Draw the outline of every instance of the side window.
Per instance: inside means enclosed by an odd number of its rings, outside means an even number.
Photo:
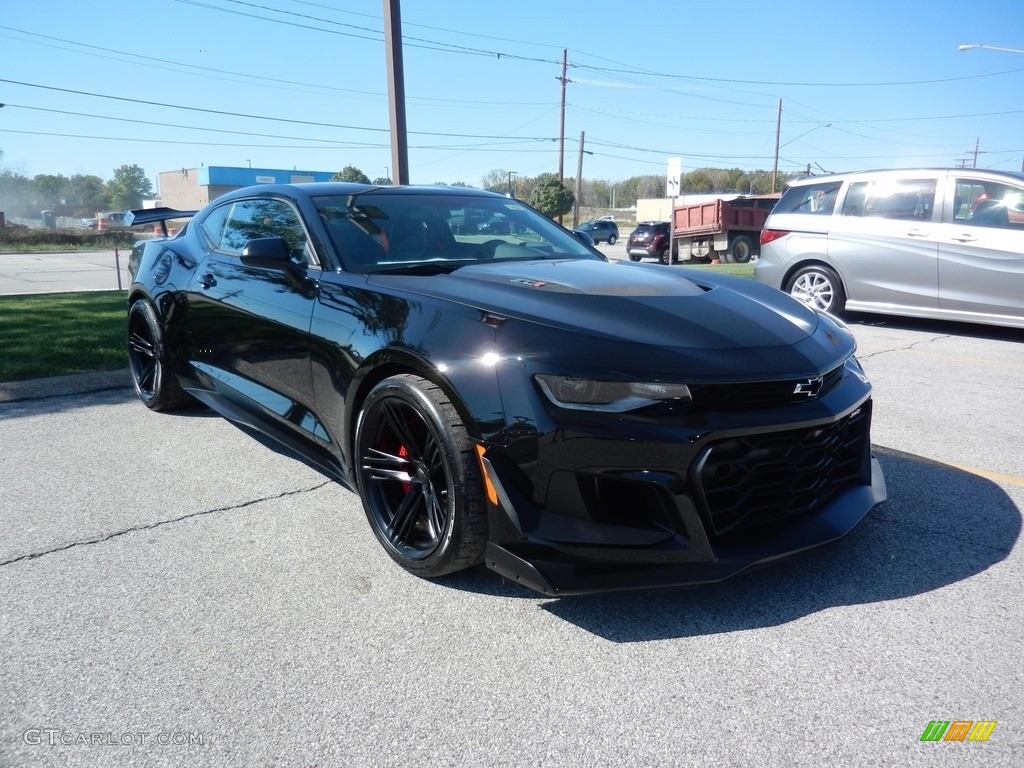
[[[842,183],[833,181],[804,186],[792,187],[785,193],[773,210],[773,213],[810,213],[822,215],[832,215],[837,197]]]
[[[247,242],[252,239],[267,237],[282,237],[287,241],[293,257],[307,261],[307,238],[296,211],[286,202],[273,199],[257,199],[237,202],[231,207],[231,212],[225,224],[219,246],[221,250],[236,254],[241,252]]]
[[[867,184],[864,196],[864,215],[893,219],[908,220],[930,221],[933,215],[935,194],[937,184],[935,179],[909,180],[900,179],[871,182]]]
[[[203,233],[209,247],[214,248],[219,248],[223,235],[226,221],[232,206],[229,204],[213,209],[203,220],[200,228]]]
[[[985,180],[958,178],[956,182],[953,213],[955,221],[975,226],[1002,228],[1024,229],[1024,189]]]

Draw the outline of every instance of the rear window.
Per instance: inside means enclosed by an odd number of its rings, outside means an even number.
[[[665,224],[640,224],[635,231],[636,234],[651,234],[660,231],[666,232],[669,225]]]
[[[835,201],[843,182],[831,181],[814,184],[791,187],[785,192],[773,210],[773,213],[806,213],[824,215],[831,215],[835,206]]]

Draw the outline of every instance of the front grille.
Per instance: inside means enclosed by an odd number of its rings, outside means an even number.
[[[867,482],[871,401],[867,402],[856,411],[832,425],[742,437],[714,442],[705,450],[695,466],[696,495],[713,533],[720,536],[792,519],[812,512],[842,490]]]
[[[785,379],[787,380],[731,383],[689,384],[694,408],[702,410],[738,411],[781,406],[797,402],[806,402],[810,397],[806,394],[796,393],[797,385],[808,379]],[[821,397],[843,378],[845,363],[824,374],[822,383],[814,396]]]

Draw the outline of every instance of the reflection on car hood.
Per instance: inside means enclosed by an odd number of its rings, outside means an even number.
[[[636,343],[679,348],[728,349],[793,345],[813,334],[819,318],[813,310],[778,291],[750,280],[664,266],[590,260],[501,261],[470,265],[448,274],[425,276],[399,275],[372,275],[371,284],[437,297],[528,321]]]

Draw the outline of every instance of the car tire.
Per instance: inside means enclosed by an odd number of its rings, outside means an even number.
[[[641,261],[642,257],[641,255],[633,254],[627,254],[629,255],[629,259],[634,262],[638,262]]]
[[[190,403],[191,398],[183,389],[168,365],[169,353],[156,313],[151,304],[140,298],[132,304],[129,310],[127,339],[129,366],[136,393],[147,407],[155,411],[168,411],[182,408]]]
[[[661,264],[667,265],[671,264],[670,249],[666,248],[659,254],[658,259]]]
[[[609,236],[607,241],[610,246],[615,244],[617,240],[617,236],[613,234]]]
[[[786,285],[786,292],[792,296],[814,308],[834,314],[839,314],[844,310],[846,298],[841,280],[835,271],[823,265],[813,265],[802,268],[795,272]]]
[[[473,443],[455,407],[437,385],[416,375],[404,374],[383,380],[372,389],[361,407],[355,439],[358,481],[365,513],[376,537],[395,562],[418,577],[437,577],[481,563],[487,536],[487,517],[481,473]]]
[[[731,263],[748,263],[751,259],[753,255],[753,244],[749,237],[745,236],[736,236],[733,241],[730,248]]]

